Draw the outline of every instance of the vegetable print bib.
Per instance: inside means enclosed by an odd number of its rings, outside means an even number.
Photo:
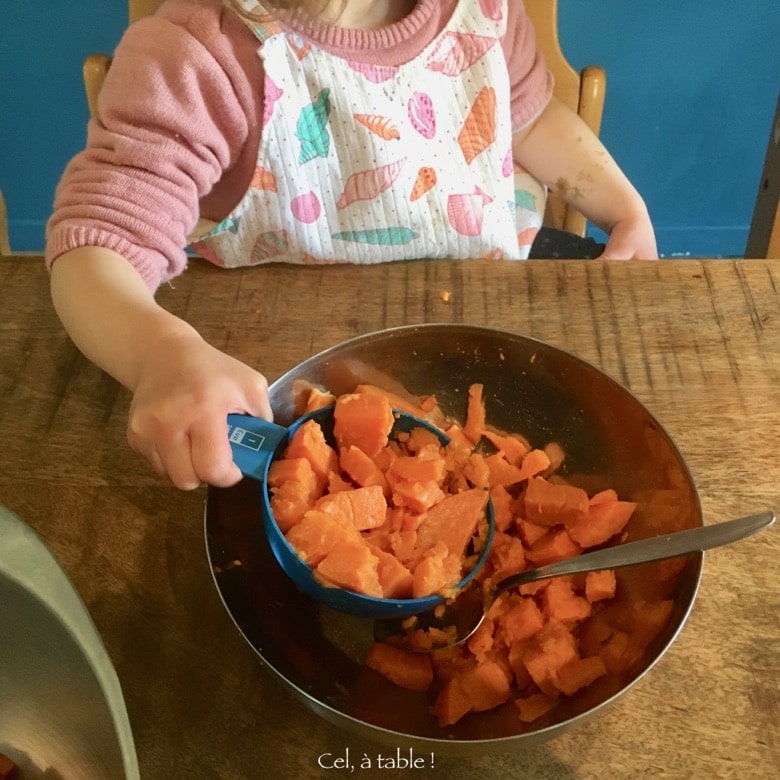
[[[350,61],[328,52],[274,22],[264,26],[249,24],[261,43],[258,52],[265,66],[264,111],[256,170],[249,189],[232,213],[192,245],[200,255],[221,266],[234,267],[277,261],[304,263],[348,262],[362,264],[418,258],[526,258],[544,209],[544,191],[527,175],[516,169],[512,162],[508,71],[499,39],[505,28],[506,0],[461,0],[447,25],[416,58],[395,68]],[[254,0],[245,0],[247,10],[262,10]],[[526,181],[516,190],[516,177]]]

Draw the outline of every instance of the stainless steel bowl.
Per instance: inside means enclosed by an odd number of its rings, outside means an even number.
[[[278,423],[288,424],[297,416],[296,395],[301,383],[321,385],[336,393],[351,392],[359,382],[372,382],[392,390],[423,395],[434,393],[446,414],[463,419],[468,385],[476,381],[484,384],[488,422],[501,429],[524,433],[536,446],[557,440],[567,453],[564,470],[568,479],[592,492],[608,486],[639,505],[626,530],[629,540],[702,525],[701,505],[685,461],[657,420],[631,393],[595,367],[569,353],[524,336],[477,327],[444,324],[401,327],[351,339],[305,361],[272,384],[271,398]],[[331,611],[300,593],[276,563],[264,535],[258,484],[246,479],[234,488],[209,490],[205,519],[207,548],[218,590],[235,624],[274,675],[319,714],[335,724],[391,746],[407,744],[426,750],[465,755],[516,748],[545,740],[596,714],[645,675],[667,650],[685,622],[698,591],[703,555],[690,556],[675,582],[673,615],[661,635],[648,647],[640,664],[627,676],[608,675],[556,707],[549,715],[530,725],[521,722],[512,703],[490,712],[470,715],[446,730],[437,726],[426,695],[402,690],[365,668],[362,661],[372,639],[372,622]],[[654,598],[662,587],[659,564],[648,564],[619,571],[622,599]]]
[[[6,509],[0,506],[0,719],[0,750],[17,764],[19,780],[54,780],[72,778],[83,780],[136,780],[140,775],[125,705],[117,676],[88,612],[61,567],[31,528]]]

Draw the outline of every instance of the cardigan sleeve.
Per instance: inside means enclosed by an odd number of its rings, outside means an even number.
[[[553,79],[546,65],[543,54],[538,48],[535,30],[525,10],[523,3],[518,0],[509,0],[508,4],[507,27],[502,44],[510,75],[510,107],[513,132],[517,132],[532,122],[546,107],[552,95],[553,89]]]
[[[46,262],[50,266],[62,252],[82,246],[100,246],[117,251],[136,268],[151,290],[182,272],[186,264],[185,241],[201,214],[228,212],[242,183],[231,182],[226,172],[252,170],[239,158],[257,149],[250,136],[260,125],[255,119],[262,104],[261,64],[241,22],[222,11],[217,0],[193,9],[182,3],[167,3],[167,14],[143,19],[128,29],[118,47],[100,96],[98,116],[89,122],[86,147],[70,161],[57,187],[53,213],[47,226]],[[224,34],[222,25],[241,25],[235,34]]]

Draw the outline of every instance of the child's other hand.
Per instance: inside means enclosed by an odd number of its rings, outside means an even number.
[[[617,221],[611,229],[604,251],[599,259],[614,260],[649,259],[657,259],[658,255],[656,241],[653,228],[646,211],[636,215]]]
[[[244,413],[270,420],[272,416],[266,378],[248,366],[211,346],[193,333],[174,336],[148,352],[139,371],[128,421],[128,441],[133,449],[148,459],[156,471],[182,490],[194,489],[204,483],[225,488],[241,480],[241,473],[233,461],[227,434],[227,413]]]

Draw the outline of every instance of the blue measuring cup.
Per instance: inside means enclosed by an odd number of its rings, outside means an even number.
[[[244,475],[261,482],[262,510],[265,531],[271,548],[281,567],[300,589],[311,597],[336,610],[358,616],[374,619],[409,616],[433,608],[445,600],[444,596],[432,595],[421,598],[387,599],[368,596],[342,588],[325,586],[316,578],[313,569],[301,559],[285,537],[273,516],[267,479],[270,466],[274,459],[281,456],[290,438],[307,421],[314,420],[319,424],[329,444],[334,445],[334,406],[328,406],[309,413],[297,419],[287,428],[252,416],[233,414],[228,415],[228,434],[234,461]],[[394,410],[395,421],[390,437],[421,427],[433,432],[443,445],[449,444],[450,438],[429,422],[414,415]],[[484,546],[474,566],[456,586],[459,591],[469,583],[485,563],[492,544],[495,522],[492,502],[488,500],[485,512],[488,529]]]

